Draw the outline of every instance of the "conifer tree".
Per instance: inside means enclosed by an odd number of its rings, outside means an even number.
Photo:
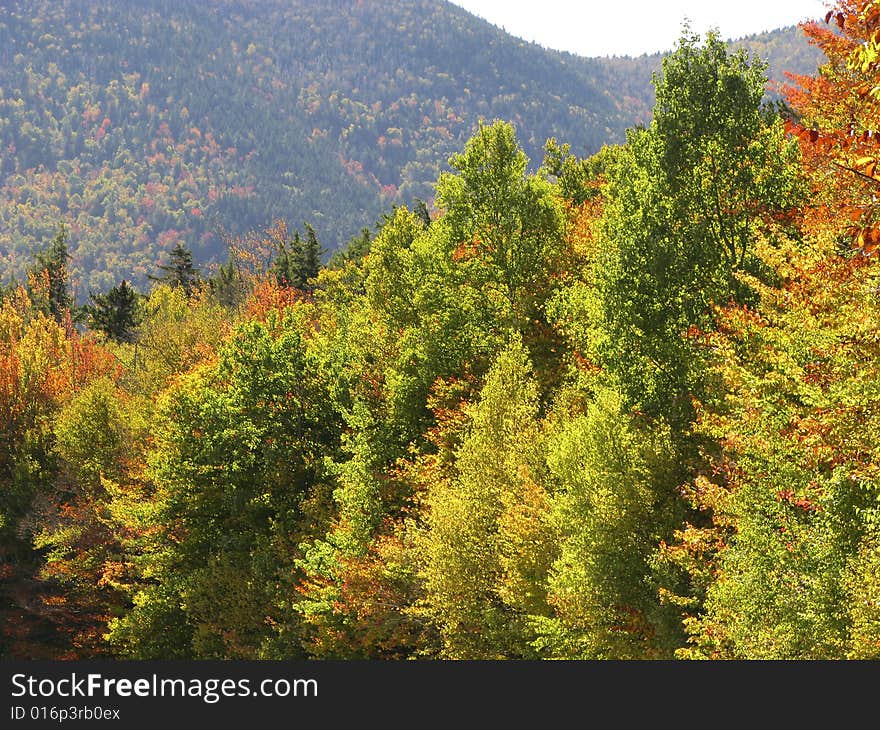
[[[35,264],[32,271],[38,282],[42,279],[42,286],[46,286],[42,297],[35,291],[31,291],[32,298],[37,301],[43,300],[46,313],[51,315],[55,320],[61,322],[66,312],[70,311],[73,305],[73,298],[69,290],[69,276],[68,263],[70,256],[68,250],[68,234],[65,225],[61,224],[48,249],[37,254]]]
[[[281,237],[276,241],[276,255],[270,267],[270,271],[279,286],[286,287],[301,288],[302,282],[300,274],[300,260],[302,256],[302,244],[299,232],[295,230],[292,238],[288,238],[286,234],[286,225],[277,227]]]
[[[324,252],[319,243],[314,229],[309,223],[305,223],[306,233],[306,237],[299,250],[298,271],[298,276],[300,283],[300,288],[305,289],[310,289],[309,281],[317,277],[321,263],[321,258]]]
[[[107,337],[116,342],[133,342],[135,330],[140,320],[140,315],[138,311],[139,295],[124,279],[120,284],[113,288],[103,295],[90,293],[92,303],[86,308],[88,314],[90,327],[104,333]]]
[[[209,280],[210,290],[216,302],[227,309],[232,309],[240,303],[246,294],[244,281],[231,257],[226,263],[220,265],[215,276]]]
[[[150,276],[150,280],[166,283],[174,287],[181,287],[187,296],[191,296],[198,284],[200,279],[198,270],[193,263],[192,252],[179,241],[170,252],[169,263],[158,265],[158,269],[163,273],[159,277]]]

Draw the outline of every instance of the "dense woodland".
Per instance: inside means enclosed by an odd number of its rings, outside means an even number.
[[[765,66],[717,38],[686,35],[662,64],[651,123],[629,131],[624,142],[583,158],[553,139],[532,165],[508,121],[481,124],[436,180],[436,208],[397,206],[323,267],[316,230],[277,220],[235,244],[224,267],[205,272],[180,241],[142,296],[125,280],[77,307],[69,283],[70,232],[61,226],[0,303],[0,621],[3,656],[67,658],[818,659],[880,657],[880,262],[876,196],[880,178],[880,2],[842,0],[826,20],[802,29],[828,59],[817,74],[798,77],[787,91],[788,108],[765,104]]]
[[[5,285],[13,274],[22,281],[31,258],[51,240],[60,221],[67,225],[72,290],[81,305],[92,291],[104,294],[124,277],[145,292],[155,267],[179,243],[186,244],[200,265],[225,263],[231,240],[279,219],[313,225],[326,250],[335,251],[395,205],[433,201],[433,186],[451,154],[461,149],[481,118],[511,120],[526,153],[538,166],[546,138],[565,140],[579,157],[596,153],[605,142],[623,142],[626,128],[649,121],[653,98],[650,74],[659,68],[660,56],[588,60],[526,44],[443,0],[157,0],[18,0],[0,4],[0,272]],[[782,80],[782,70],[813,72],[817,56],[794,28],[746,41],[775,64],[774,78]]]

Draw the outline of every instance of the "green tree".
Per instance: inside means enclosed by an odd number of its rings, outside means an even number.
[[[442,173],[437,184],[437,205],[445,209],[443,223],[457,266],[470,285],[483,291],[488,304],[506,328],[523,333],[530,329],[529,325],[539,313],[537,304],[548,288],[548,273],[559,264],[564,226],[562,210],[550,184],[541,177],[526,175],[528,158],[518,145],[512,125],[501,121],[488,126],[482,124],[465,146],[464,152],[450,157],[450,165],[457,173]]]
[[[141,320],[140,303],[139,295],[124,279],[120,284],[110,290],[105,294],[90,294],[91,304],[87,306],[88,320],[91,328],[102,332],[113,341],[120,343],[130,343],[134,341],[136,329]]]
[[[327,407],[329,401],[304,340],[306,318],[302,312],[289,309],[282,318],[271,314],[266,324],[250,323],[239,326],[230,341],[220,349],[218,362],[198,368],[163,395],[154,427],[155,445],[148,459],[156,490],[151,510],[154,549],[145,556],[142,570],[150,582],[135,592],[133,612],[111,625],[111,639],[127,655],[141,658],[163,656],[164,638],[153,633],[159,616],[183,642],[176,654],[198,658],[278,658],[302,655],[299,616],[295,611],[298,547],[317,526],[326,529],[325,505],[328,496],[322,488],[323,460],[335,450],[339,429]]]
[[[53,427],[54,451],[58,466],[58,475],[51,487],[44,489],[39,529],[34,536],[34,544],[44,558],[40,578],[61,589],[53,601],[53,609],[65,617],[67,640],[76,647],[78,656],[107,656],[111,650],[103,639],[109,616],[122,614],[126,605],[124,589],[129,559],[123,551],[120,526],[112,516],[111,503],[120,489],[126,488],[140,468],[143,446],[148,439],[149,403],[128,396],[107,376],[90,383],[74,394],[57,416]]]
[[[426,529],[423,538],[425,591],[424,612],[435,622],[443,641],[443,655],[450,658],[469,659],[526,658],[536,656],[531,644],[533,637],[529,619],[530,613],[547,613],[544,582],[554,549],[552,542],[542,539],[545,525],[533,512],[545,504],[541,488],[544,470],[541,432],[537,421],[538,395],[527,354],[520,341],[513,340],[492,366],[478,400],[468,413],[470,424],[456,456],[455,469],[428,487]],[[533,523],[524,530],[523,520]]]
[[[274,277],[279,286],[301,288],[303,283],[301,276],[300,266],[302,255],[302,243],[299,231],[295,230],[292,238],[287,236],[287,229],[285,224],[278,222],[270,231],[270,235],[275,242],[276,251],[270,267],[270,272]]]
[[[158,269],[163,273],[158,277],[150,276],[151,280],[167,284],[173,287],[180,287],[188,297],[193,294],[200,281],[200,276],[198,270],[193,263],[192,252],[179,241],[169,253],[169,263],[158,265]]]
[[[324,251],[320,245],[314,228],[309,223],[305,223],[306,233],[305,239],[301,245],[298,260],[298,278],[300,282],[300,288],[311,290],[313,281],[317,276],[321,265],[321,261]]]
[[[691,644],[679,654],[692,658],[829,659],[878,658],[877,546],[880,541],[880,449],[875,435],[880,424],[877,389],[880,378],[880,357],[875,346],[880,310],[873,283],[880,272],[877,259],[840,255],[836,237],[820,237],[761,245],[759,253],[781,276],[776,286],[752,282],[761,297],[754,306],[728,305],[719,313],[724,327],[708,341],[717,386],[701,403],[697,430],[714,442],[708,465],[694,480],[688,493],[693,503],[712,516],[711,525],[685,530],[671,555],[691,566],[692,581],[704,583],[706,596],[699,611],[693,611],[687,623]],[[848,217],[830,223],[836,229]]]
[[[231,310],[239,306],[245,299],[247,292],[247,285],[245,280],[231,256],[226,262],[218,267],[216,274],[209,279],[209,287],[214,300],[226,309]]]
[[[73,300],[69,287],[69,271],[68,264],[70,257],[68,249],[68,234],[66,226],[61,224],[55,236],[46,250],[37,254],[31,277],[31,298],[57,321],[61,322],[71,311]]]
[[[229,332],[228,313],[210,298],[201,294],[188,298],[182,287],[173,287],[162,284],[154,288],[142,304],[142,320],[137,330],[135,360],[131,373],[133,389],[143,394],[155,394],[161,392],[173,377],[185,373],[198,363],[212,357]]]
[[[684,639],[676,608],[662,605],[658,593],[661,585],[651,563],[660,542],[671,537],[683,515],[683,507],[675,498],[675,489],[684,477],[668,429],[653,429],[628,413],[619,394],[603,390],[596,395],[586,414],[562,420],[549,440],[547,460],[553,483],[553,522],[558,538],[559,557],[552,566],[548,583],[549,601],[554,609],[553,619],[540,622],[541,644],[550,656],[559,658],[610,659],[671,658]]]
[[[270,239],[274,242],[276,250],[270,269],[279,285],[285,287],[291,287],[304,291],[310,291],[314,288],[312,282],[317,276],[321,266],[321,259],[324,252],[319,243],[314,229],[309,223],[305,223],[306,232],[304,240],[297,229],[291,238],[288,234],[287,224],[278,220],[269,231]]]
[[[765,84],[764,64],[749,60],[744,50],[731,54],[717,35],[710,33],[701,46],[697,36],[684,36],[675,52],[664,59],[662,76],[656,79],[657,101],[653,122],[646,130],[631,132],[626,146],[609,167],[605,213],[600,228],[600,258],[596,271],[599,320],[594,343],[598,359],[630,404],[683,425],[692,417],[690,394],[699,386],[701,367],[699,354],[686,338],[690,327],[711,327],[711,304],[748,296],[735,275],[740,270],[756,271],[759,266],[750,249],[755,236],[773,229],[773,214],[784,213],[797,203],[800,180],[795,145],[784,140],[781,121],[768,118],[760,106]]]

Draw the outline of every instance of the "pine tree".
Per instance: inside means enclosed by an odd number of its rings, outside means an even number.
[[[302,244],[299,252],[298,271],[300,283],[300,288],[310,290],[314,287],[309,286],[309,281],[317,277],[321,263],[321,258],[324,252],[319,243],[314,229],[309,223],[305,223],[306,233],[306,239]]]
[[[328,263],[329,268],[340,268],[344,266],[346,262],[359,262],[370,250],[373,238],[369,228],[363,226],[360,233],[350,238],[348,242],[341,248],[336,250],[331,256]]]
[[[198,284],[200,279],[198,269],[194,266],[191,251],[179,241],[170,253],[169,263],[157,267],[163,274],[157,277],[149,276],[151,280],[170,284],[172,286],[178,286],[182,288],[187,296],[191,296]]]
[[[113,341],[121,343],[133,341],[136,328],[140,319],[138,308],[139,295],[124,279],[119,285],[113,288],[103,295],[90,293],[92,303],[86,308],[89,316],[89,324],[91,328],[102,332]]]
[[[429,228],[432,221],[425,201],[419,198],[414,199],[413,211],[423,223],[425,229]]]
[[[220,265],[215,276],[209,280],[210,290],[216,302],[227,309],[231,309],[237,306],[245,296],[244,282],[235,265],[234,261],[230,258],[225,264]]]
[[[279,286],[290,287],[306,291],[312,291],[309,281],[316,277],[320,269],[322,256],[324,251],[319,244],[315,230],[309,223],[305,223],[306,233],[304,241],[298,231],[294,231],[293,238],[289,240],[282,239],[276,243],[277,254],[270,268],[270,272],[274,275]]]
[[[294,230],[293,238],[286,241],[286,236],[276,243],[277,253],[270,267],[270,272],[275,278],[278,285],[284,287],[302,288],[303,281],[300,274],[300,260],[302,256],[302,244],[299,232]],[[286,226],[283,231],[286,235]]]
[[[61,224],[56,235],[47,250],[37,254],[35,264],[32,271],[37,281],[43,280],[44,292],[41,298],[32,288],[31,295],[35,301],[42,299],[47,314],[51,314],[55,320],[60,322],[66,313],[70,312],[73,304],[73,298],[69,292],[68,283],[69,276],[68,265],[69,255],[67,246],[68,236],[66,227]]]

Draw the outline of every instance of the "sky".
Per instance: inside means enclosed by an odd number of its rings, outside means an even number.
[[[610,0],[451,0],[456,4],[519,37],[546,47],[587,56],[618,55],[637,55],[672,49],[681,34],[682,21],[688,17],[693,31],[702,33],[711,28],[717,28],[724,40],[795,24],[803,20],[823,17],[829,8],[824,0],[684,0],[630,0],[626,2]]]

